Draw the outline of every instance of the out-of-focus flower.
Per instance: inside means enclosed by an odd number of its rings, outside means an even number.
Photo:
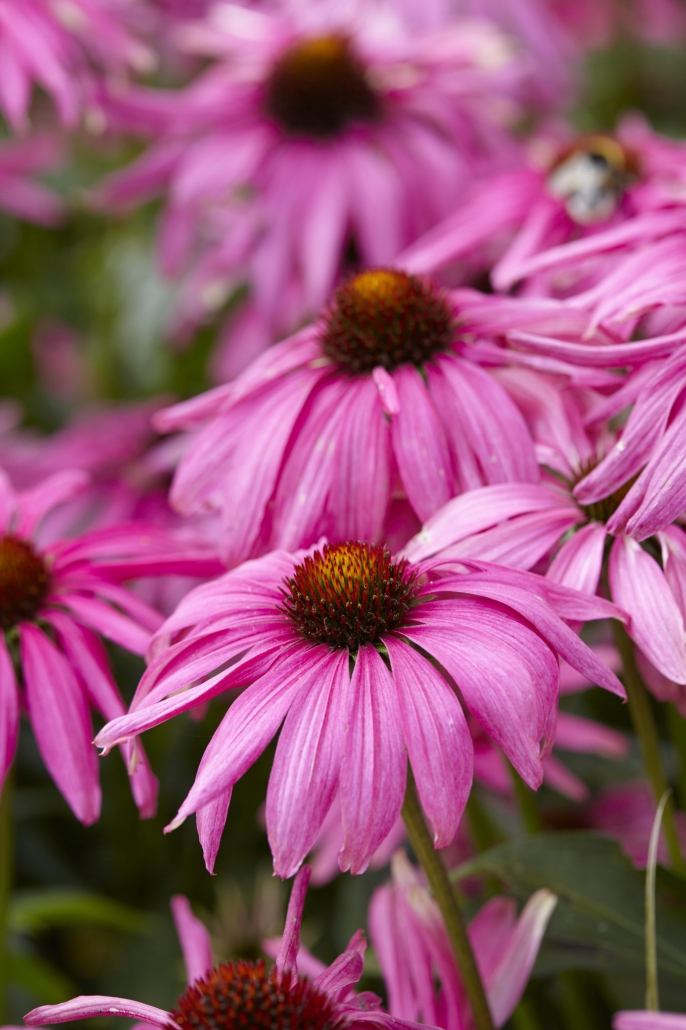
[[[82,402],[92,396],[94,384],[90,370],[85,359],[83,344],[78,335],[62,323],[47,319],[38,324],[32,340],[32,351],[38,383],[49,396],[60,402],[75,404]]]
[[[398,546],[453,495],[485,483],[534,483],[539,474],[530,434],[516,405],[491,375],[471,360],[470,339],[502,333],[508,326],[551,320],[557,325],[578,317],[559,306],[486,298],[472,291],[441,292],[424,280],[390,268],[361,272],[339,287],[321,320],[270,350],[232,383],[157,415],[155,422],[161,429],[199,428],[180,465],[170,494],[173,505],[186,514],[209,508],[222,511],[222,548],[229,565],[273,548],[309,546],[323,534],[329,539],[389,540]]]
[[[438,907],[419,874],[401,850],[392,859],[392,883],[377,889],[372,897],[369,914],[370,935],[388,991],[390,1012],[395,1016],[451,1030],[460,1030],[471,1023],[470,1012],[447,932]],[[495,1027],[502,1027],[512,1014],[525,989],[547,926],[557,902],[556,896],[547,890],[538,890],[528,901],[517,919],[515,901],[502,897],[492,898],[472,919],[468,931],[475,959],[481,975]]]
[[[60,161],[63,150],[57,136],[43,133],[20,140],[0,140],[0,207],[15,217],[29,221],[51,226],[59,224],[63,215],[63,205],[57,194],[47,187],[35,181],[33,177],[53,170]],[[2,37],[1,10],[0,6],[0,42]]]
[[[0,110],[14,130],[27,129],[29,112],[34,87],[40,86],[51,97],[62,123],[69,128],[75,127],[82,113],[95,102],[97,70],[120,76],[130,67],[142,71],[150,70],[154,63],[153,53],[132,34],[127,23],[134,9],[131,0],[0,0]]]
[[[44,540],[40,529],[47,515],[85,485],[85,474],[75,471],[58,474],[25,492],[16,494],[4,473],[0,473],[0,772],[3,779],[12,761],[17,742],[21,697],[25,703],[39,751],[49,772],[76,816],[87,825],[99,818],[100,802],[97,756],[92,744],[91,705],[108,720],[125,712],[125,705],[112,676],[101,635],[135,654],[143,654],[163,617],[120,584],[125,579],[183,571],[190,575],[212,572],[212,554],[175,540],[170,534],[141,524],[121,526],[72,539]],[[157,784],[143,755],[131,778],[131,788],[142,817],[155,814]],[[130,748],[125,748],[127,760],[133,756]]]
[[[686,177],[686,148],[682,142],[671,140],[652,132],[644,121],[634,116],[621,120],[614,134],[585,136],[572,140],[537,139],[530,147],[530,162],[480,179],[451,215],[398,258],[399,265],[413,272],[433,272],[461,261],[474,261],[474,252],[481,251],[483,267],[492,267],[491,280],[495,288],[506,292],[519,280],[528,280],[530,289],[564,297],[593,287],[597,278],[611,271],[620,256],[652,241],[683,230]]]
[[[644,43],[648,41],[671,47],[679,44],[686,34],[686,12],[678,0],[605,0],[547,0],[547,5],[555,19],[574,36],[583,49],[605,47],[620,39],[632,36]]]
[[[686,533],[674,524],[655,534],[654,549],[661,552],[661,564],[640,542],[650,534],[631,532],[631,520],[624,533],[620,515],[638,486],[629,487],[623,478],[607,484],[589,499],[585,485],[595,476],[603,451],[622,456],[622,441],[640,469],[641,455],[657,427],[646,425],[642,439],[631,424],[632,415],[617,444],[610,446],[611,437],[602,433],[594,439],[584,427],[583,408],[570,392],[562,396],[551,382],[529,369],[506,373],[509,388],[527,414],[539,446],[539,458],[555,473],[539,484],[504,484],[483,488],[452,500],[425,525],[403,552],[412,560],[424,560],[434,554],[452,558],[477,557],[528,570],[546,558],[548,579],[594,594],[598,589],[605,566],[613,600],[632,617],[627,631],[646,657],[665,676],[677,683],[686,684],[686,592]],[[683,477],[676,477],[675,490],[684,490]],[[685,509],[675,505],[674,515]]]
[[[644,869],[647,863],[650,837],[655,819],[656,806],[653,794],[648,784],[643,782],[619,783],[604,788],[589,807],[588,814],[590,824],[593,828],[616,837],[624,850],[636,866]],[[676,812],[677,828],[682,847],[686,846],[686,813]],[[667,864],[668,854],[663,835],[661,835],[658,847],[658,862]]]
[[[193,1030],[199,1025],[224,1025],[229,1012],[237,1025],[265,1025],[277,1030],[334,1028],[341,1030],[362,1025],[383,1030],[419,1030],[415,1023],[387,1015],[381,1009],[381,1000],[369,992],[357,995],[353,986],[361,978],[366,944],[361,930],[354,935],[344,953],[328,968],[314,960],[317,973],[311,978],[299,972],[300,926],[309,877],[309,868],[304,867],[294,881],[283,934],[274,967],[268,971],[263,960],[256,963],[242,961],[223,963],[213,968],[207,931],[192,914],[185,898],[176,899],[175,915],[188,971],[189,986],[171,1013],[134,1000],[98,996],[77,998],[65,1003],[36,1008],[24,1018],[28,1026],[67,1022],[99,1015],[131,1017],[164,1030]],[[309,955],[300,956],[304,966],[310,967]]]
[[[310,3],[286,6],[271,12],[228,3],[214,7],[206,20],[188,26],[178,37],[189,49],[215,60],[187,89],[171,93],[131,90],[112,96],[109,115],[114,124],[153,136],[152,148],[130,168],[116,174],[100,190],[100,200],[111,208],[125,208],[163,192],[168,199],[158,241],[162,263],[168,275],[190,268],[181,309],[182,322],[192,325],[215,312],[242,283],[250,287],[248,306],[231,338],[244,355],[235,355],[234,372],[267,343],[290,331],[321,307],[345,268],[385,263],[448,212],[475,168],[499,159],[515,147],[504,125],[513,116],[513,90],[521,71],[512,51],[496,28],[484,21],[453,17],[435,31],[410,30],[393,5],[372,0],[363,7]]]
[[[672,1013],[636,1010],[620,1012],[613,1017],[612,1030],[686,1030],[686,1016]]]
[[[97,737],[98,746],[108,749],[229,689],[247,687],[232,704],[204,754],[194,785],[171,828],[195,812],[208,867],[213,866],[233,786],[270,742],[284,720],[267,794],[266,823],[277,875],[292,876],[314,844],[327,812],[340,786],[344,840],[339,860],[342,870],[363,871],[401,813],[408,757],[437,848],[446,846],[454,835],[472,783],[472,743],[462,708],[450,682],[425,655],[430,654],[457,684],[466,706],[534,789],[542,780],[541,756],[553,745],[560,655],[594,682],[623,696],[622,684],[562,620],[619,616],[614,606],[522,572],[476,563],[442,568],[439,560],[415,565],[394,558],[382,546],[349,542],[294,555],[274,551],[190,592],[158,633],[151,649],[153,659],[140,684],[129,714],[108,724]]]

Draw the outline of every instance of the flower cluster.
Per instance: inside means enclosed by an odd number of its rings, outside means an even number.
[[[168,1030],[322,1030],[504,1027],[521,1002],[552,917],[557,949],[545,968],[588,968],[589,917],[564,861],[550,875],[514,856],[524,834],[545,830],[540,851],[606,832],[623,846],[610,873],[632,885],[658,861],[686,876],[686,700],[686,146],[632,111],[577,133],[567,112],[579,100],[588,43],[619,48],[686,40],[686,17],[678,1],[570,3],[558,0],[268,0],[0,0],[0,789],[0,833],[10,818],[10,790],[46,770],[77,820],[96,834],[102,806],[99,755],[119,747],[139,816],[156,818],[159,784],[140,740],[143,735],[161,781],[160,854],[179,854],[185,819],[196,816],[198,877],[234,861],[243,872],[254,860],[239,823],[252,789],[249,814],[279,880],[294,878],[283,937],[258,942],[275,961],[220,953],[182,895],[171,901],[189,980],[173,1008],[98,994],[33,1009],[27,1026],[117,1014]],[[363,932],[327,967],[299,942],[307,888],[390,865],[390,881],[363,895],[374,958],[366,967]],[[0,966],[28,917],[5,912],[5,845],[0,852]],[[615,1028],[682,1026],[686,1018],[639,1012],[629,991]],[[543,1001],[528,991],[518,1025],[539,1025],[529,1010],[560,1003],[554,990]],[[680,951],[659,945],[681,977]],[[658,1004],[651,958],[647,1008]],[[189,859],[162,883],[188,879]],[[356,985],[374,977],[387,999]],[[636,927],[635,903],[617,926]],[[652,818],[665,808],[662,840]]]

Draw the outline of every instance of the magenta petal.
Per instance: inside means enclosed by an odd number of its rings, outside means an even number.
[[[195,782],[172,825],[177,825],[181,821],[231,787],[250,767],[274,736],[298,692],[323,677],[330,659],[330,650],[323,646],[304,646],[294,649],[240,695],[232,704],[210,742],[201,760]]]
[[[293,701],[280,734],[268,787],[266,809],[267,832],[274,860],[275,874],[284,878],[292,876],[314,844],[337,789],[343,742],[343,728],[345,724],[345,702],[350,683],[348,651],[333,652],[321,681],[312,681],[307,688],[301,688]]]
[[[546,890],[539,890],[529,899],[520,916],[495,967],[485,977],[485,987],[495,1026],[501,1027],[508,1019],[518,1004],[531,974],[546,928],[557,903],[557,896]]]
[[[399,944],[402,940],[396,917],[396,907],[393,888],[387,883],[373,891],[368,912],[368,924],[371,942],[380,964],[388,996],[388,1006],[392,1011],[411,1016],[416,1014],[416,1007],[413,1003],[412,992],[404,967],[402,949]]]
[[[19,729],[19,702],[18,691],[14,666],[4,638],[4,633],[0,632],[0,793],[6,775],[15,754]]]
[[[87,826],[96,821],[100,812],[101,795],[98,780],[97,756],[92,743],[93,734],[87,702],[71,667],[62,653],[42,631],[30,623],[24,623],[19,626],[22,665],[28,710],[39,751],[51,776],[77,817]]]
[[[451,500],[426,522],[422,529],[403,549],[404,555],[413,561],[419,561],[473,535],[478,534],[511,518],[535,512],[561,509],[578,515],[578,510],[560,490],[548,486],[529,483],[501,483],[470,490]]]
[[[348,389],[355,392],[354,403],[350,405],[343,429],[339,435],[335,455],[331,491],[332,520],[337,540],[355,539],[373,541],[382,540],[384,524],[391,495],[392,454],[390,425],[380,406],[377,386],[367,378],[349,384]],[[384,369],[377,369],[388,378],[392,384],[392,379]]]
[[[592,753],[609,757],[617,757],[627,753],[629,746],[629,741],[622,733],[593,720],[565,712],[559,712],[555,744],[566,750],[583,753]]]
[[[67,1022],[72,1020],[91,1018],[99,1016],[122,1016],[130,1018],[162,1028],[173,1028],[175,1024],[169,1013],[153,1006],[127,999],[105,996],[80,996],[62,1004],[41,1006],[28,1013],[24,1018],[25,1023],[30,1026]]]
[[[214,867],[225,825],[232,793],[232,788],[229,789],[204,806],[198,809],[196,816],[196,825],[206,867],[210,874],[214,875]]]
[[[80,678],[90,702],[106,719],[110,720],[125,715],[126,707],[112,676],[104,646],[98,637],[65,613],[54,610],[46,614],[46,619],[57,631],[59,644],[63,652]],[[130,774],[130,787],[142,818],[152,818],[156,813],[159,784],[151,769],[140,742],[137,746],[135,769]],[[122,753],[127,766],[127,749],[123,746]]]
[[[364,947],[361,952],[349,945],[345,952],[337,957],[331,965],[315,980],[315,986],[326,994],[333,995],[358,982],[362,975],[364,966]],[[353,939],[361,940],[361,931]]]
[[[550,565],[547,574],[548,578],[569,587],[591,594],[595,594],[600,580],[604,548],[607,533],[604,524],[597,522],[592,522],[576,531],[562,546]]]
[[[613,543],[609,563],[609,580],[612,597],[631,617],[629,634],[656,668],[670,679],[678,683],[686,684],[686,650],[684,620],[664,574],[657,562],[633,539],[621,536]]]
[[[416,626],[406,631],[406,635],[435,657],[454,679],[469,709],[510,759],[525,780],[533,789],[537,789],[542,780],[541,756],[552,744],[557,706],[559,666],[552,652],[536,634],[486,602],[472,602],[466,601],[451,604],[441,624],[433,617],[430,625]]]
[[[339,860],[340,869],[358,874],[366,869],[375,851],[391,830],[401,810],[405,790],[406,762],[395,686],[390,672],[373,646],[366,644],[359,649],[348,693],[347,729],[340,783],[344,841]]]
[[[183,953],[188,983],[192,983],[203,976],[213,968],[213,960],[210,936],[205,926],[193,913],[188,899],[182,895],[174,895],[170,902],[173,918]]]
[[[90,477],[86,472],[75,470],[68,470],[54,474],[22,495],[20,514],[16,528],[17,534],[30,538],[43,519],[53,508],[69,499],[84,488],[88,484]]]
[[[445,679],[426,659],[404,643],[388,635],[384,640],[389,653],[398,700],[401,721],[410,763],[416,782],[421,804],[432,828],[435,848],[446,847],[454,837],[471,788],[473,769],[473,750],[471,737],[461,705]]]
[[[312,869],[308,866],[303,866],[299,871],[294,880],[285,921],[284,931],[276,958],[276,966],[280,973],[290,972],[297,973],[298,969],[297,963],[298,953],[300,949],[300,930],[304,905]]]
[[[338,443],[352,413],[351,409],[355,394],[349,394],[345,380],[331,379],[313,394],[289,454],[283,465],[274,499],[272,539],[274,546],[293,549],[316,540],[323,530],[326,505],[331,489]]]
[[[455,492],[449,451],[444,429],[430,393],[416,368],[408,365],[394,370],[393,377],[399,399],[399,413],[392,418],[392,435],[393,447],[403,485],[410,503],[420,519],[425,520],[436,512]]]
[[[617,1013],[614,1017],[612,1025],[613,1030],[686,1030],[686,1015],[646,1011],[625,1011]]]

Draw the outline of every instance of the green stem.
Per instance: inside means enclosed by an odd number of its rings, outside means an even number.
[[[522,821],[527,834],[541,833],[544,828],[542,820],[536,804],[534,793],[523,780],[512,764],[508,761],[510,773]]]
[[[469,1001],[477,1030],[495,1030],[484,989],[460,909],[445,867],[434,847],[433,841],[427,826],[412,773],[408,766],[407,786],[402,812],[409,839],[418,860],[425,872],[433,895],[439,907]]]
[[[686,719],[683,718],[674,704],[670,703],[666,705],[669,733],[679,760],[679,767],[677,783],[678,788],[677,795],[677,807],[686,808]]]
[[[7,944],[8,934],[9,908],[13,877],[13,829],[12,806],[12,773],[10,772],[6,779],[0,795],[0,1025],[6,1019],[6,980],[8,964],[7,958],[8,954]]]
[[[627,695],[629,711],[633,727],[639,741],[645,770],[657,805],[669,786],[664,771],[661,758],[659,738],[649,696],[637,667],[633,643],[621,623],[613,619],[613,628],[615,643],[622,659],[624,684]],[[672,866],[680,873],[686,874],[686,864],[682,855],[676,824],[673,797],[670,796],[664,809],[663,824],[665,839]]]

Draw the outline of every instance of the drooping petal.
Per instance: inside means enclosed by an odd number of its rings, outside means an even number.
[[[686,637],[683,618],[663,572],[656,561],[635,540],[622,536],[614,541],[609,560],[609,581],[613,600],[631,615],[629,634],[656,668],[670,679],[678,683],[686,684]]]
[[[400,813],[405,789],[406,763],[395,687],[391,674],[374,647],[367,644],[360,647],[348,691],[346,735],[340,781],[344,841],[339,860],[340,869],[358,873],[364,871],[375,851],[390,831]]]
[[[413,508],[422,521],[430,517],[446,502],[455,491],[449,451],[445,434],[438,411],[417,369],[410,366],[402,366],[394,371],[393,376],[399,399],[399,411],[392,419],[392,434],[393,448],[404,489]]]
[[[562,546],[550,565],[547,574],[548,578],[569,587],[591,594],[595,594],[600,578],[605,542],[607,535],[605,526],[598,522],[592,522],[576,531]]]
[[[182,895],[174,895],[171,899],[170,903],[176,930],[182,948],[188,983],[192,983],[206,974],[213,966],[213,960],[210,936],[205,926],[193,913],[188,899]]]
[[[297,973],[298,969],[297,960],[300,947],[300,930],[306,894],[311,875],[311,868],[305,864],[298,872],[294,880],[284,927],[284,931],[275,963],[278,970],[282,973],[290,972]]]
[[[542,780],[541,756],[552,744],[557,706],[558,664],[550,650],[539,637],[523,625],[508,618],[487,602],[464,600],[450,605],[441,619],[439,613],[426,620],[426,624],[405,629],[405,635],[437,659],[455,681],[469,709],[506,754],[532,789],[537,789]]]
[[[232,788],[229,789],[204,806],[198,809],[196,816],[196,826],[206,868],[210,874],[214,875],[214,867],[225,825],[232,793]]]
[[[383,638],[390,657],[404,737],[421,804],[432,828],[435,848],[446,847],[454,837],[471,788],[473,769],[473,750],[471,737],[459,700],[442,675],[424,658],[401,641],[389,635]]]
[[[28,1026],[38,1026],[96,1017],[121,1016],[130,1018],[168,1030],[175,1025],[169,1013],[156,1007],[132,1000],[106,996],[80,996],[62,1004],[42,1006],[34,1009],[23,1018]]]
[[[557,902],[557,897],[548,890],[538,890],[527,902],[495,967],[485,978],[485,987],[495,1026],[500,1028],[511,1015],[523,994],[539,950],[542,939]]]
[[[341,650],[333,653],[321,681],[312,681],[307,688],[301,689],[293,701],[280,734],[268,787],[266,809],[267,832],[274,861],[275,873],[283,878],[292,876],[314,844],[324,819],[336,792],[342,752],[347,698],[350,682],[347,651]]]
[[[90,703],[108,720],[123,716],[127,709],[112,676],[104,646],[98,637],[88,629],[80,625],[70,616],[63,612],[52,610],[45,615],[46,621],[57,631],[59,645],[79,677],[85,690]],[[156,813],[159,784],[151,769],[142,746],[138,742],[135,768],[129,773],[131,789],[142,818],[152,818]],[[127,747],[122,747],[123,759],[128,766]]]
[[[335,456],[331,489],[331,502],[336,538],[344,540],[356,539],[374,542],[381,539],[391,493],[391,428],[379,402],[377,384],[366,378],[348,386],[349,390],[355,389],[355,400],[350,406],[343,431],[339,434]],[[392,378],[382,369],[378,369],[392,382]]]
[[[50,774],[77,817],[87,826],[99,817],[101,800],[96,752],[92,744],[93,734],[87,702],[71,667],[60,650],[39,628],[29,623],[24,623],[19,626],[21,654],[27,705],[38,748]]]
[[[210,742],[201,760],[195,782],[172,825],[177,826],[187,817],[231,787],[253,763],[274,736],[298,692],[324,676],[330,657],[330,650],[323,646],[295,648],[284,658],[244,691],[232,704]]]
[[[0,630],[0,793],[7,772],[13,760],[16,749],[19,729],[19,702],[18,691],[14,666],[2,632]]]

